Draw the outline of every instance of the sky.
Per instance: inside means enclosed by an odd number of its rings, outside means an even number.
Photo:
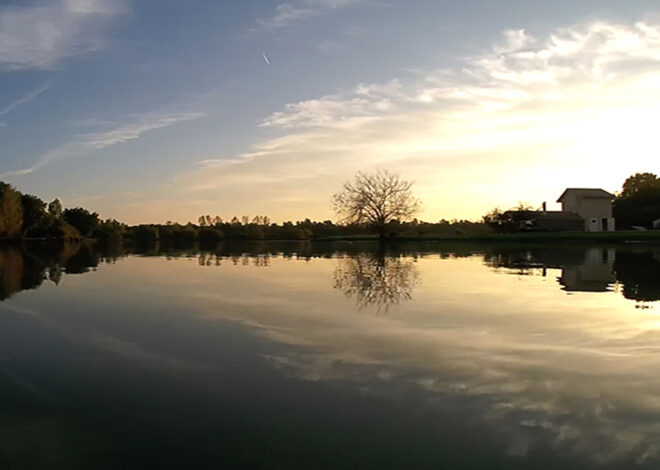
[[[415,182],[414,191],[423,202],[419,218],[428,221],[457,218],[476,220],[495,206],[505,209],[522,202],[559,208],[554,202],[566,187],[597,187],[616,192],[631,173],[647,171],[660,173],[656,124],[660,100],[660,3],[656,0],[516,0],[238,0],[0,0],[0,179],[48,201],[59,197],[67,207],[82,206],[130,224],[195,221],[203,213],[222,217],[268,215],[273,221],[334,218],[330,199],[354,173],[387,169]]]

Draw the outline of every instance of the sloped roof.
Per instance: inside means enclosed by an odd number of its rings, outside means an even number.
[[[558,199],[557,202],[561,202],[569,194],[574,194],[580,197],[587,198],[591,198],[608,199],[610,200],[615,198],[614,195],[602,189],[596,188],[567,188]]]

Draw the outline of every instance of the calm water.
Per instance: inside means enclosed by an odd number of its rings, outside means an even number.
[[[87,247],[0,249],[0,468],[438,468],[457,469],[658,468],[660,460],[660,248],[571,247],[419,244],[381,250],[369,245],[224,245],[213,251],[164,250],[97,252]]]

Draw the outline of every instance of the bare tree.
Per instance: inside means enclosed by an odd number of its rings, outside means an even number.
[[[402,180],[399,175],[385,170],[379,170],[372,174],[358,172],[352,181],[345,182],[341,191],[333,196],[333,206],[340,223],[362,223],[371,226],[384,239],[388,224],[396,220],[402,221],[408,219],[420,210],[421,203],[412,193],[413,182]]]

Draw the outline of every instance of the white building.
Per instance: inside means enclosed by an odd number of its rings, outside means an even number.
[[[562,211],[576,214],[582,217],[585,222],[584,230],[588,232],[615,231],[615,220],[612,213],[612,202],[615,196],[601,189],[589,188],[567,188],[556,202],[562,203]]]

